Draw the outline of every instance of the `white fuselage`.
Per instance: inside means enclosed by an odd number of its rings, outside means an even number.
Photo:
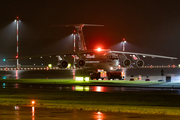
[[[95,52],[84,54],[84,53],[80,55],[83,60],[84,58],[86,65],[84,66],[88,68],[101,69],[108,70],[113,69],[117,69],[119,64],[119,60],[117,55],[113,53],[109,53],[109,51],[103,51],[99,52],[95,51]]]

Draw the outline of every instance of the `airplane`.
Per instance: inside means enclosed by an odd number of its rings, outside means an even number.
[[[177,59],[176,57],[172,57],[157,55],[141,53],[129,52],[119,51],[115,51],[108,49],[100,49],[102,48],[94,49],[90,49],[92,50],[87,49],[83,33],[83,29],[81,29],[85,26],[103,26],[105,25],[87,24],[72,24],[70,25],[54,25],[57,26],[74,27],[76,28],[76,32],[73,34],[78,36],[78,51],[71,52],[69,53],[63,53],[59,54],[49,55],[50,57],[55,56],[58,58],[58,61],[57,65],[58,67],[63,69],[67,68],[69,63],[67,59],[66,58],[67,56],[71,56],[74,58],[73,67],[77,67],[85,69],[90,71],[94,71],[98,69],[102,69],[106,71],[114,71],[120,68],[126,68],[132,65],[133,66],[139,68],[143,67],[145,62],[140,58],[140,56],[147,57],[158,58],[173,59]],[[118,79],[122,79],[121,77]],[[43,56],[39,57],[42,58],[42,57]],[[31,59],[31,57],[28,58]]]
[[[113,70],[117,70],[120,67],[128,67],[132,65],[135,67],[140,68],[144,66],[144,61],[138,56],[157,58],[173,59],[177,59],[176,57],[172,57],[157,55],[141,53],[129,52],[119,51],[115,51],[108,49],[99,49],[101,48],[96,49],[88,50],[86,46],[82,28],[85,26],[103,26],[105,25],[86,24],[74,24],[70,25],[63,25],[66,27],[75,27],[76,29],[76,33],[78,37],[78,50],[77,52],[67,53],[56,55],[58,58],[58,64],[57,64],[59,68],[67,68],[68,64],[68,62],[64,56],[71,55],[74,57],[75,61],[74,60],[74,65],[81,68],[94,69],[103,69],[107,71]]]

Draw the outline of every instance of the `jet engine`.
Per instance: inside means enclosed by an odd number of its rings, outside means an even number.
[[[133,66],[140,68],[144,66],[144,61],[140,59],[138,60],[137,60],[133,62]]]
[[[85,60],[81,59],[79,59],[78,61],[77,59],[76,66],[79,67],[84,67],[85,65]]]
[[[122,60],[120,58],[120,63],[119,64],[123,67],[127,67],[131,65],[131,60],[127,58],[126,58]]]
[[[60,60],[62,61],[59,61],[57,65],[58,65],[59,68],[67,68],[68,64],[68,61],[64,60]]]

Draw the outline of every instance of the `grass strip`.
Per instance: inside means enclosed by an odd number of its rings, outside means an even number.
[[[61,91],[53,89],[35,89],[25,88],[17,89],[13,88],[5,89],[1,88],[0,91],[0,105],[31,105],[31,101],[34,100],[36,101],[36,107],[59,108],[73,109],[86,110],[91,110],[109,112],[122,112],[131,113],[148,114],[152,114],[175,115],[180,115],[180,102],[179,104],[180,97],[179,95],[154,93],[147,94],[145,93],[131,92],[109,93],[86,92],[81,92]]]
[[[141,80],[132,81],[124,80],[100,80],[96,81],[98,80],[82,81],[76,81],[72,79],[16,79],[18,80],[14,79],[13,80],[11,79],[0,79],[0,83],[19,83],[36,84],[54,84],[71,85],[91,85],[98,86],[96,85],[105,86],[127,86],[144,87],[150,87],[154,85],[156,87],[164,87],[162,86],[166,87],[172,87],[172,85],[170,84],[167,86],[168,85],[164,82],[147,81]],[[173,87],[180,87],[180,83],[176,83]]]

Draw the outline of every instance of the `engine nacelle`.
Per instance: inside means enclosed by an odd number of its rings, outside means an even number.
[[[68,64],[68,61],[64,60],[60,60],[62,61],[59,61],[57,65],[58,65],[59,68],[67,68]]]
[[[144,61],[140,59],[138,60],[137,60],[133,62],[133,66],[140,68],[144,66]]]
[[[123,60],[122,61],[121,59],[119,64],[123,67],[127,67],[131,65],[131,60],[127,58]]]
[[[84,67],[86,63],[85,64],[85,60],[81,59],[79,59],[78,61],[77,59],[76,66],[79,67]]]

